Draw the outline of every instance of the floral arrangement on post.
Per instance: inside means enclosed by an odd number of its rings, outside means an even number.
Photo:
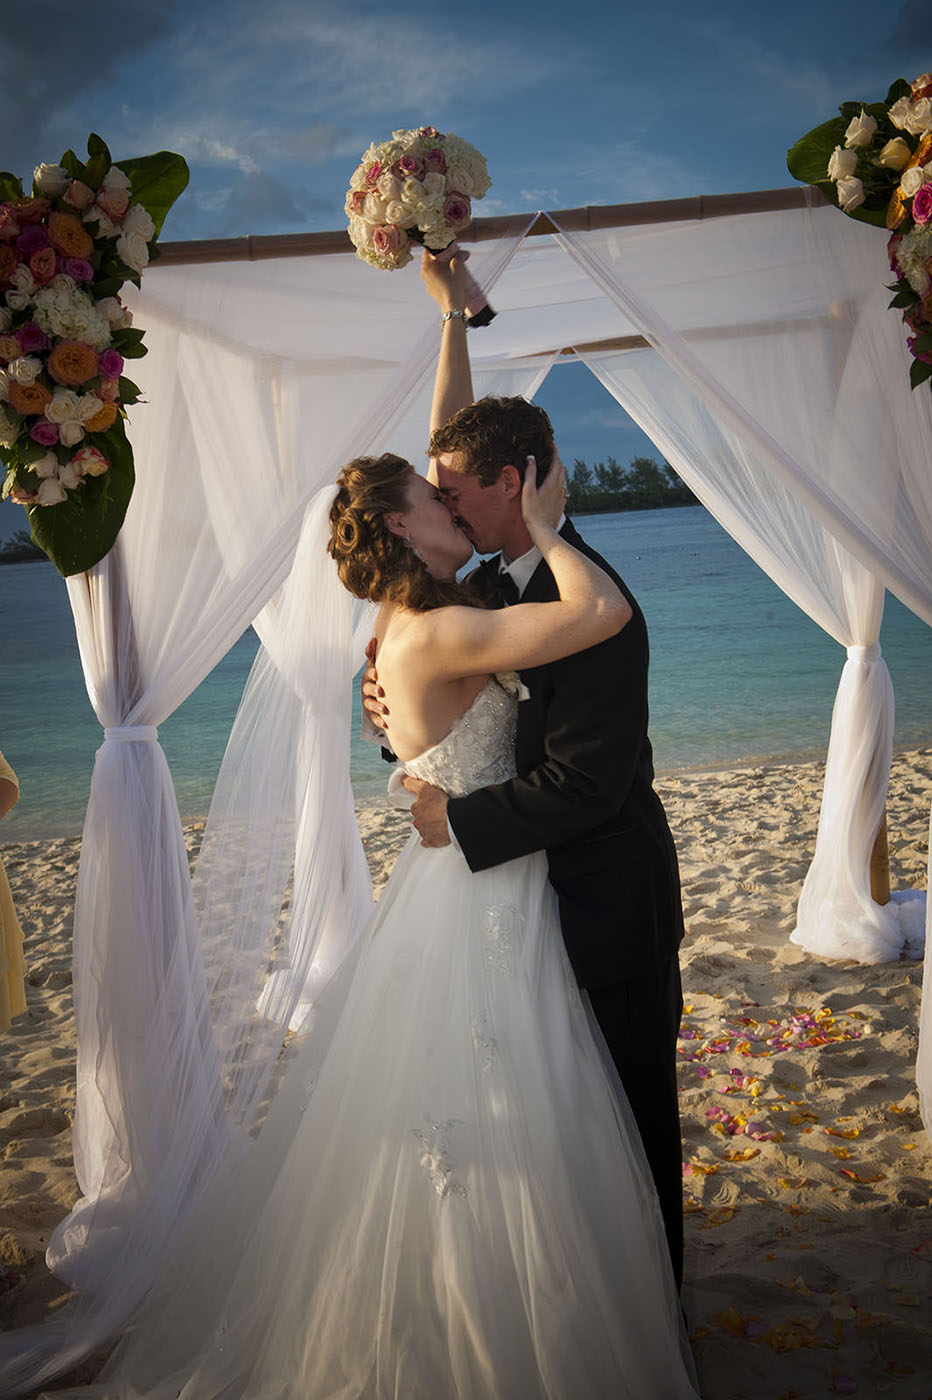
[[[442,257],[469,256],[458,249],[455,241],[472,219],[472,200],[482,198],[491,186],[485,159],[474,146],[452,134],[441,134],[432,125],[416,129],[395,131],[390,141],[370,144],[353,174],[345,203],[349,234],[360,258],[384,270],[396,270],[411,261],[415,243]],[[486,325],[495,316],[474,280],[467,274],[468,324],[475,326]]]
[[[894,294],[890,307],[900,310],[908,329],[907,344],[913,357],[909,378],[913,388],[932,378],[932,73],[925,72],[911,84],[901,78],[892,85],[883,104],[842,103],[839,117],[810,130],[788,153],[787,164],[793,177],[816,186],[848,216],[891,230],[888,249],[891,270],[897,279],[889,288]]]
[[[143,331],[132,327],[132,316],[118,297],[125,280],[140,285],[140,275],[156,252],[155,240],[169,208],[188,183],[188,167],[181,156],[168,152],[113,163],[105,142],[92,133],[85,164],[69,149],[57,165],[38,165],[29,196],[16,176],[0,171],[0,456],[7,467],[2,493],[26,507],[34,539],[64,577],[88,569],[110,550],[123,522],[134,484],[133,453],[125,432],[126,407],[138,402],[140,390],[123,372],[125,360],[144,356]]]

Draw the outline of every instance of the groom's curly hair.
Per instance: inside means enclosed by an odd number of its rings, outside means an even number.
[[[389,529],[384,517],[393,512],[403,513],[407,506],[407,484],[416,474],[411,462],[388,452],[379,457],[357,457],[345,466],[338,477],[339,490],[330,511],[331,535],[327,550],[336,563],[342,584],[356,597],[375,602],[392,601],[417,612],[454,604],[480,605],[466,588],[452,580],[435,579],[409,543]]]
[[[498,479],[504,466],[514,464],[523,482],[527,457],[532,454],[536,459],[538,482],[545,478],[552,462],[555,446],[553,429],[549,417],[543,409],[521,397],[501,397],[487,396],[461,409],[446,423],[432,433],[428,453],[433,459],[443,453],[457,452],[463,454],[460,469],[464,474],[478,477],[484,487],[490,486]]]

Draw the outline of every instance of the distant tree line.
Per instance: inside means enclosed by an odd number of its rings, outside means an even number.
[[[697,504],[696,496],[668,463],[661,464],[649,457],[634,457],[626,470],[612,456],[604,463],[600,462],[593,467],[577,458],[569,479],[568,513],[573,514],[615,512]]]
[[[32,540],[29,530],[21,529],[0,546],[0,564],[7,564],[42,559],[48,559],[46,555]]]

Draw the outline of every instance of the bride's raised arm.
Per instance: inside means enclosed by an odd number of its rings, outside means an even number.
[[[467,328],[465,306],[465,268],[461,259],[455,257],[448,263],[438,263],[426,249],[423,254],[421,274],[427,291],[437,303],[443,319],[441,346],[435,378],[429,426],[431,434],[447,422],[462,408],[473,402],[474,398],[467,344]]]
[[[465,607],[452,607],[422,615],[421,624],[431,634],[424,653],[437,680],[543,665],[588,648],[620,632],[633,615],[629,604],[607,573],[559,536],[555,527],[565,504],[565,473],[558,458],[538,491],[535,461],[529,458],[521,494],[522,512],[528,531],[550,568],[559,591],[559,601],[522,604],[494,611]]]

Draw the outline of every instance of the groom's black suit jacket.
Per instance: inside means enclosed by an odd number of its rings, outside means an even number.
[[[566,521],[561,535],[610,574],[631,605],[633,617],[619,634],[581,653],[520,673],[531,695],[517,707],[516,778],[449,801],[448,816],[471,870],[484,869],[539,849],[547,850],[551,883],[558,895],[563,936],[579,985],[590,988],[607,987],[657,971],[675,952],[684,934],[676,853],[664,810],[653,788],[652,750],[647,734],[648,639],[643,615],[625,583]],[[556,601],[559,593],[549,567],[541,562],[522,596],[522,602]]]

